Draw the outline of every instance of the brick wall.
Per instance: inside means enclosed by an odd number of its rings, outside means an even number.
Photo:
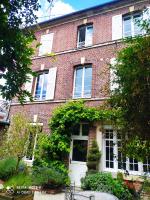
[[[118,50],[122,48],[122,44],[120,43],[112,42],[112,16],[119,14],[124,14],[129,12],[129,5],[124,8],[116,9],[112,11],[108,11],[104,13],[99,14],[89,18],[90,13],[87,13],[86,16],[81,19],[76,20],[62,24],[56,25],[52,27],[48,26],[36,32],[37,42],[40,42],[40,37],[48,31],[54,33],[53,47],[52,50],[53,52],[57,53],[56,60],[57,61],[53,61],[51,57],[36,57],[38,54],[38,48],[36,51],[35,56],[33,59],[33,65],[32,67],[33,71],[41,71],[41,65],[44,65],[44,69],[48,69],[52,67],[57,67],[57,72],[55,93],[54,100],[45,102],[36,102],[26,104],[22,106],[18,104],[12,104],[10,110],[10,117],[17,112],[27,112],[32,120],[34,115],[38,115],[38,122],[43,123],[43,128],[45,131],[49,131],[48,126],[48,122],[53,110],[57,107],[66,102],[66,100],[72,99],[73,88],[74,72],[75,66],[80,65],[81,61],[81,57],[85,57],[85,64],[92,63],[92,99],[87,101],[87,105],[92,106],[98,106],[103,103],[103,99],[108,98],[109,94],[107,89],[109,88],[109,63],[111,58],[115,57]],[[87,19],[87,23],[93,23],[94,32],[93,37],[93,45],[97,45],[97,47],[84,48],[79,50],[76,48],[77,44],[77,27],[83,23],[83,19]],[[149,1],[142,1],[144,2],[135,6],[135,10],[141,9],[148,4]],[[71,52],[62,52],[69,50]],[[33,83],[33,92],[35,87]]]
[[[60,24],[53,26],[49,26],[42,29],[41,30],[38,26],[36,34],[37,42],[40,42],[41,35],[46,34],[47,31],[54,33],[54,38],[52,51],[56,53],[56,52],[60,52],[72,49],[76,49],[77,45],[77,27],[81,25],[83,25],[84,19],[87,19],[87,23],[93,23],[94,32],[93,39],[93,44],[95,45],[100,43],[104,43],[112,40],[112,16],[120,14],[125,14],[129,13],[129,9],[133,4],[135,10],[141,10],[145,7],[150,3],[149,0],[146,1],[142,0],[144,1],[140,3],[136,1],[133,3],[127,6],[123,6],[122,8],[117,8],[117,5],[116,7],[113,11],[108,9],[94,16],[91,16],[93,12],[89,13],[86,13],[84,17],[82,15],[82,19],[75,19],[69,22],[69,21],[62,24]],[[38,54],[38,48],[35,54],[36,57]]]

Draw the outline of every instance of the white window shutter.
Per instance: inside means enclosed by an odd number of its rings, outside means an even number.
[[[51,34],[42,35],[41,38],[41,43],[40,41],[41,44],[39,50],[39,56],[44,55],[51,53],[52,50],[53,38],[54,33],[49,33]]]
[[[33,77],[30,73],[28,76],[30,80],[30,81],[25,83],[25,90],[26,90],[31,93],[32,91]],[[26,101],[29,101],[29,97],[26,97]]]
[[[50,100],[54,99],[55,87],[56,79],[57,67],[52,67],[54,68],[50,68],[49,71],[48,78],[47,89],[46,96],[46,100],[50,99]]]
[[[147,7],[146,13],[144,10],[143,15],[143,19],[146,20],[150,19],[150,7]]]
[[[112,40],[117,40],[122,38],[123,34],[123,27],[122,23],[123,25],[122,19],[122,15],[115,15],[117,16],[113,16],[112,19]]]
[[[114,79],[116,79],[116,75],[114,70],[111,68],[110,69],[110,91],[112,92],[116,89],[118,88],[118,84],[113,82],[116,80]],[[111,60],[110,58],[110,63],[113,67],[116,63],[116,58],[112,58]]]
[[[146,12],[144,9],[143,16],[143,20],[148,20],[149,19],[150,21],[150,7],[147,7],[147,8]],[[143,34],[146,34],[146,30],[145,31],[144,29]]]

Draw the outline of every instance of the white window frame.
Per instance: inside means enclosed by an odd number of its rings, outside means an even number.
[[[39,76],[41,75],[46,76],[44,75],[50,73],[48,71],[44,71],[40,73],[39,71],[37,78],[36,76],[34,91],[34,100],[37,101],[46,100],[46,95],[45,98],[42,98],[42,95],[44,83],[44,78],[42,78],[42,85],[40,93],[40,98],[37,98],[35,97],[36,93],[37,81]],[[46,89],[47,90],[47,86]],[[48,83],[47,82],[47,84],[48,84]],[[46,91],[46,92],[47,92],[48,91]]]
[[[140,14],[142,19],[143,17],[143,13],[141,12],[135,12],[137,13],[126,15],[127,16],[123,16],[123,21],[122,19],[123,27],[122,25],[123,29],[123,38],[129,37],[133,37],[138,35],[136,34],[135,33],[134,27],[135,29],[134,24],[134,17]],[[131,17],[131,35],[129,36],[125,36],[124,27],[124,20],[129,17],[130,17]],[[143,34],[143,31],[141,31],[141,34]]]
[[[82,26],[78,28],[78,37],[77,44],[77,48],[80,48],[88,46],[92,46],[93,44],[93,34],[92,32],[91,44],[88,44],[87,37],[87,28],[92,27],[93,29],[93,24],[89,24],[91,25],[86,25]],[[83,28],[81,27],[85,27],[85,41],[81,42],[79,42],[79,37],[80,33],[79,35],[80,31],[80,28]]]
[[[92,65],[85,65],[83,66],[79,66],[75,68],[74,72],[74,76],[73,91],[73,99],[87,98],[91,98],[92,94],[92,80],[91,83],[91,95],[87,96],[84,95],[84,84],[85,72],[85,68],[89,68],[88,67],[92,68]],[[82,76],[82,83],[81,96],[79,97],[75,97],[75,89],[76,75],[77,69],[83,69]]]
[[[113,135],[114,135],[113,139],[114,143],[114,168],[107,168],[106,165],[106,150],[105,141],[108,139],[105,139],[105,133],[103,133],[103,151],[102,160],[104,164],[103,166],[103,170],[106,171],[115,173],[120,172],[124,173],[126,171],[123,169],[118,169],[118,159],[117,161],[118,153],[117,136],[117,131],[113,129],[114,128],[110,125],[105,125],[104,128],[104,130],[113,130]],[[129,158],[126,158],[126,169],[129,173],[129,175],[143,175],[141,176],[145,175],[146,171],[145,173],[143,169],[143,164],[142,162],[138,162],[138,171],[136,171],[130,170],[130,167]],[[150,173],[147,173],[148,176],[150,176]]]
[[[80,123],[80,126],[79,135],[72,135],[71,138],[71,145],[70,158],[72,163],[85,163],[87,162],[76,161],[72,160],[73,154],[73,141],[76,140],[83,140],[88,141],[89,136],[83,136],[82,133],[82,128],[83,124],[89,124],[87,123]]]

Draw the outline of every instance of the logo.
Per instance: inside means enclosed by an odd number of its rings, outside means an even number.
[[[14,194],[14,190],[13,187],[9,187],[9,185],[6,189],[6,193],[10,195],[13,195]]]

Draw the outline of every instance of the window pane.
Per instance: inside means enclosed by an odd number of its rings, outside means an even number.
[[[85,68],[84,83],[84,97],[91,97],[91,93],[92,83],[92,67],[87,67]]]
[[[43,75],[42,74],[38,76],[37,81],[36,87],[35,96],[36,99],[40,99],[41,95],[42,84],[43,80]]]
[[[42,94],[42,99],[45,99],[46,97],[47,86],[48,80],[48,73],[46,74],[44,74],[44,80]]]
[[[139,27],[137,21],[140,20],[141,20],[141,15],[139,14],[137,15],[135,15],[133,19],[134,21],[134,35],[138,35],[143,33],[142,32],[141,27]]]
[[[130,170],[133,171],[138,171],[138,161],[136,159],[132,158],[130,158],[129,161]]]
[[[132,35],[131,30],[131,17],[126,17],[128,18],[124,18],[123,24],[124,28],[124,36],[127,37]]]
[[[122,141],[118,141],[118,169],[122,169],[126,170],[126,157],[124,156],[123,155],[121,151],[121,145],[122,147],[121,142]],[[120,134],[117,134],[117,138],[120,137]]]
[[[75,161],[86,162],[87,158],[87,151],[88,141],[86,140],[73,140],[73,153],[72,160]]]
[[[83,69],[81,68],[77,68],[76,71],[75,81],[74,96],[76,98],[78,98],[82,96],[82,77]]]
[[[88,136],[89,132],[89,124],[82,124],[82,136]]]
[[[45,99],[46,98],[46,94],[48,81],[48,72],[44,72],[43,74],[38,75],[35,94],[35,99]]]
[[[87,26],[86,31],[86,38],[85,41],[86,39],[85,43],[87,45],[85,46],[92,45],[93,33],[93,26]]]
[[[150,173],[150,158],[148,159],[147,160],[143,162],[143,171],[147,173]]]
[[[106,130],[105,131],[105,146],[106,154],[106,158],[105,165],[106,163],[106,168],[114,168],[114,143],[113,139],[114,141],[113,134],[113,130],[108,130],[110,129]]]
[[[72,135],[80,135],[80,124],[78,124],[74,126],[72,128]]]
[[[105,132],[105,138],[112,139],[113,139],[113,130],[112,129],[108,130],[110,129],[106,129]]]
[[[78,46],[81,47],[85,45],[85,37],[86,27],[84,26],[85,27],[80,27],[78,33]]]

